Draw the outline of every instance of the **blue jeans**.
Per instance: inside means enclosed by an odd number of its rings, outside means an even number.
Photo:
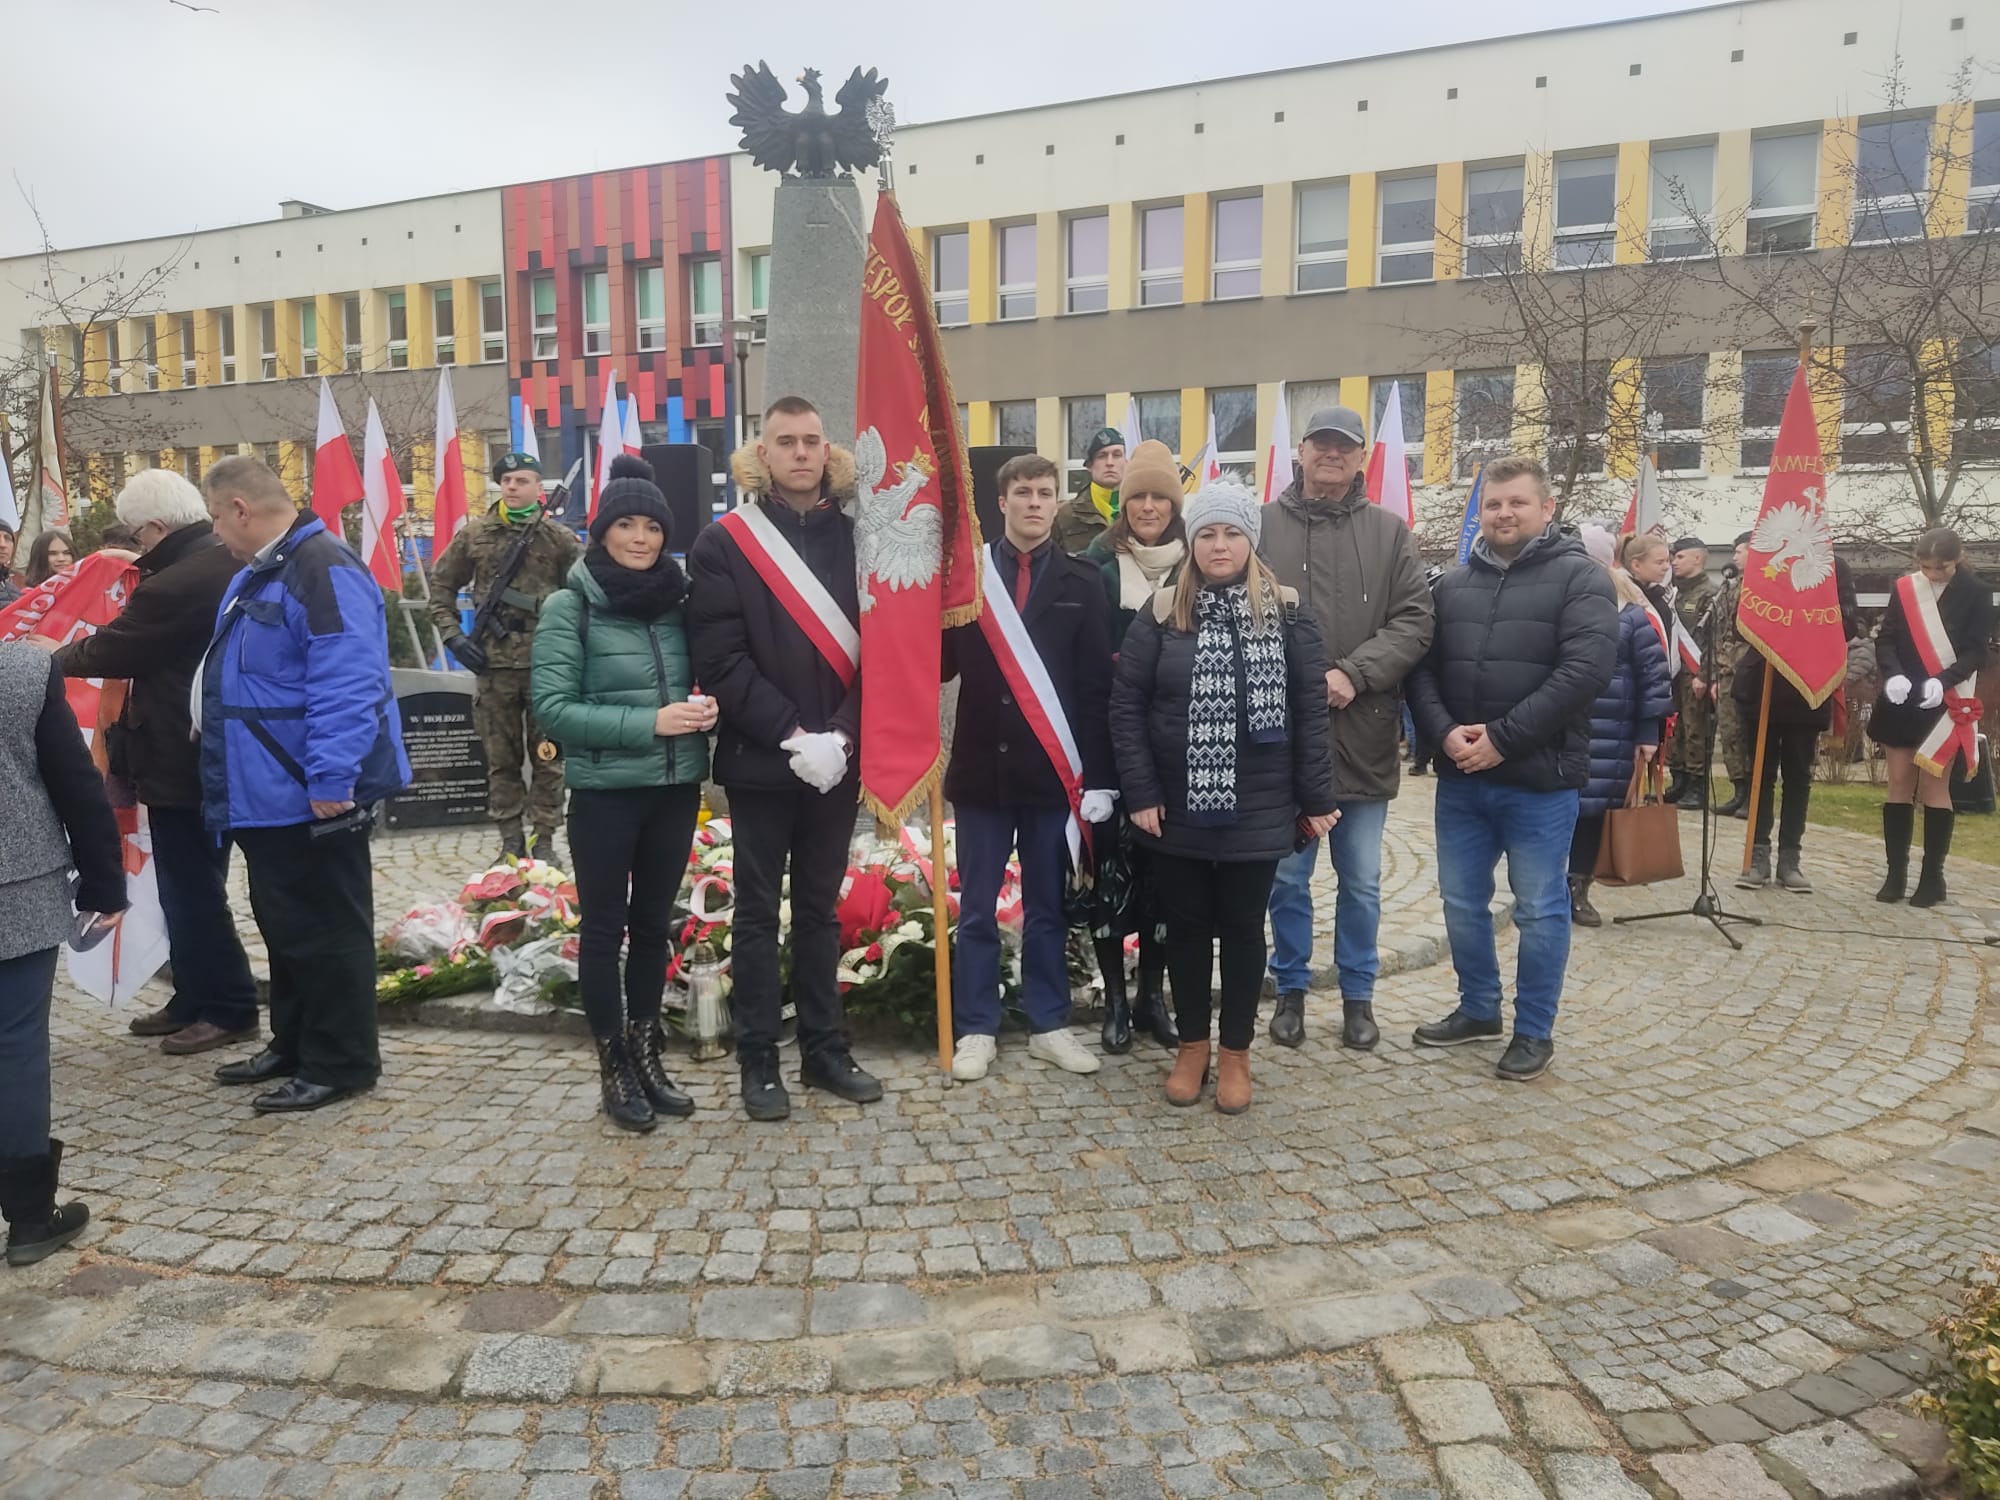
[[[51,1104],[49,1014],[58,949],[48,948],[0,961],[0,1158],[45,1155],[49,1149]]]
[[[1002,1015],[1000,984],[1000,941],[995,912],[1009,854],[1019,848],[1023,905],[1023,1006],[1034,1033],[1058,1030],[1067,1024],[1071,998],[1066,958],[1064,891],[1067,874],[1066,807],[976,807],[959,804],[955,810],[961,905],[953,963],[954,1034],[997,1036]]]
[[[148,808],[158,894],[168,935],[175,991],[166,1009],[185,1024],[204,1020],[227,1032],[254,1030],[258,1021],[255,983],[230,908],[227,889],[230,844],[205,831],[200,809]]]
[[[1335,957],[1342,1000],[1358,1004],[1372,1001],[1379,965],[1381,847],[1388,806],[1387,801],[1340,801],[1340,819],[1327,837],[1336,876]],[[1309,988],[1314,937],[1311,881],[1320,842],[1316,840],[1280,862],[1268,905],[1272,935],[1270,971],[1279,992]]]
[[[1518,932],[1515,1033],[1528,1038],[1551,1039],[1572,937],[1566,866],[1579,802],[1576,790],[1534,791],[1493,782],[1483,775],[1441,775],[1434,808],[1439,881],[1453,963],[1459,983],[1460,1009],[1474,1019],[1499,1019],[1502,991],[1490,905],[1495,891],[1495,868],[1504,853],[1515,904],[1513,920]]]

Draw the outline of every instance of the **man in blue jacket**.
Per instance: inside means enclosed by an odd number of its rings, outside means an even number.
[[[255,1056],[218,1068],[217,1080],[230,1084],[281,1083],[252,1101],[258,1113],[308,1111],[371,1088],[379,1075],[369,829],[374,805],[410,779],[390,677],[383,595],[355,553],[309,511],[299,512],[277,475],[253,457],[224,458],[204,476],[203,489],[217,536],[244,567],[223,597],[214,637],[196,675],[191,707],[201,742],[202,811],[207,828],[232,839],[245,855],[253,912],[270,956],[272,1042]]]

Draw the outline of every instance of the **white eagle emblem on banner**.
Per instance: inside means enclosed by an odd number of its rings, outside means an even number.
[[[1774,578],[1788,567],[1792,587],[1800,591],[1811,590],[1833,574],[1834,547],[1818,489],[1805,490],[1806,504],[1786,503],[1775,508],[1758,520],[1749,542],[1752,550],[1770,554],[1762,568],[1766,578]]]
[[[926,587],[937,577],[941,567],[942,517],[936,504],[911,506],[933,474],[920,454],[896,466],[896,482],[885,489],[881,487],[890,470],[886,449],[878,430],[872,427],[860,432],[855,445],[859,500],[855,540],[859,581],[859,607],[865,615],[877,603],[870,587],[878,583],[889,591]]]

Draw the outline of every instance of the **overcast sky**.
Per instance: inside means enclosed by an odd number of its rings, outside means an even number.
[[[1692,8],[1701,0],[1409,0],[1384,5],[1328,0],[606,0],[187,0],[216,7],[202,12],[161,0],[0,0],[0,36],[12,65],[0,90],[0,153],[20,185],[0,181],[0,255],[36,250],[40,239],[22,190],[32,194],[58,246],[123,240],[271,218],[286,197],[338,208],[733,149],[725,95],[728,73],[762,58],[786,81],[808,64],[840,77],[856,64],[881,68],[901,119],[915,122],[1564,25]]]

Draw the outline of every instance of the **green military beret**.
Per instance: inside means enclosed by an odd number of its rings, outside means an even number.
[[[1092,462],[1102,449],[1112,446],[1122,446],[1125,442],[1125,436],[1119,429],[1107,426],[1096,432],[1090,439],[1086,449],[1086,463]]]
[[[541,462],[537,455],[516,451],[507,453],[495,461],[492,470],[492,476],[496,482],[503,480],[506,474],[513,471],[528,470],[539,474],[543,473]]]

